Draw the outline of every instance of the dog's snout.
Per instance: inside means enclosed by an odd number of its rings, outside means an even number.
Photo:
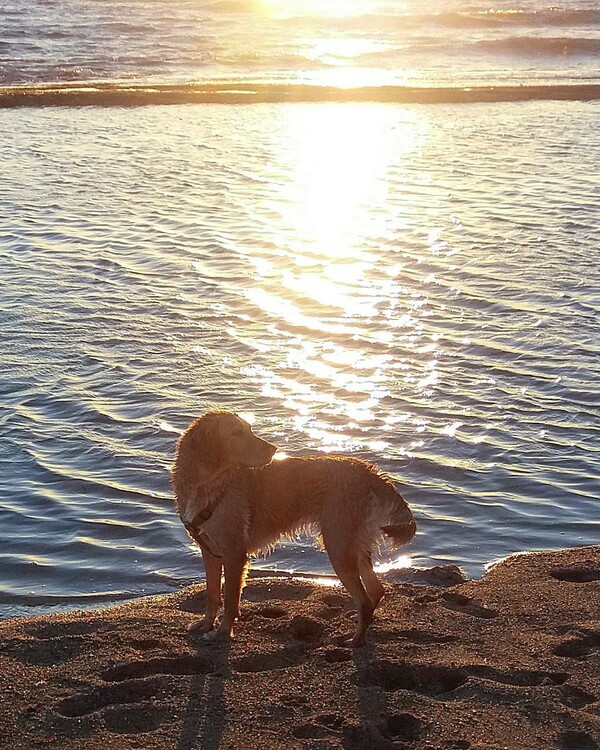
[[[277,447],[269,442],[261,439],[262,441],[264,450],[266,455],[268,455],[269,462],[277,450]]]
[[[243,465],[256,467],[265,466],[270,463],[273,456],[277,451],[277,447],[271,443],[253,434],[253,440],[251,446],[248,446],[248,450],[242,459]]]

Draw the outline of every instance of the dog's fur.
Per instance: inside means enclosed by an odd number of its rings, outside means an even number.
[[[358,622],[352,641],[353,646],[364,645],[366,630],[385,591],[372,568],[371,549],[385,533],[397,547],[414,537],[416,524],[409,508],[388,477],[368,462],[341,456],[313,456],[271,461],[277,447],[255,435],[250,425],[233,413],[217,411],[208,413],[193,422],[179,439],[171,478],[178,512],[190,535],[201,547],[206,571],[207,605],[204,619],[191,627],[206,633],[212,631],[221,602],[221,577],[224,568],[224,613],[219,626],[208,638],[230,637],[234,621],[239,615],[240,597],[247,568],[249,554],[269,550],[282,537],[314,525],[318,528],[336,574],[353,598],[358,614]]]

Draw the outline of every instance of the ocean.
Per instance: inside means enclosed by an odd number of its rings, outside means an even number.
[[[420,532],[397,560],[383,553],[383,566],[457,564],[473,577],[509,553],[598,543],[600,488],[600,80],[600,7],[584,0],[558,7],[534,0],[511,3],[272,0],[49,0],[25,3],[6,1],[0,16],[0,617],[33,614],[173,591],[202,577],[202,563],[174,512],[168,478],[177,436],[193,418],[214,407],[253,416],[255,429],[289,455],[342,452],[375,461],[394,478],[417,517]],[[256,568],[319,574],[331,572],[326,556],[301,537],[286,541]]]
[[[492,5],[476,0],[220,0],[38,0],[26,3],[16,0],[4,0],[0,18],[0,85],[104,81],[168,83],[215,82],[313,83],[347,87],[392,84],[437,86],[513,84],[599,83],[600,6],[593,0],[573,0],[558,6],[542,0],[500,0]]]

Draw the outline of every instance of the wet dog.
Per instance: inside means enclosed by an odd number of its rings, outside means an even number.
[[[178,513],[189,534],[201,547],[206,573],[207,604],[204,618],[191,627],[213,638],[230,638],[235,619],[239,617],[240,598],[250,554],[270,550],[282,536],[292,535],[305,528],[316,527],[338,577],[352,597],[359,616],[351,646],[364,646],[366,632],[384,590],[372,567],[372,547],[386,534],[397,547],[407,542],[415,535],[416,525],[410,509],[389,478],[368,462],[341,456],[312,456],[271,461],[277,447],[254,434],[250,425],[232,412],[214,411],[196,419],[179,438],[171,479]],[[213,630],[221,603],[221,579],[224,571],[224,612],[218,628]]]

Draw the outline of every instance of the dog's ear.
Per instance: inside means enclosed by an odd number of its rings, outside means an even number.
[[[203,466],[212,471],[218,469],[222,462],[222,445],[217,426],[213,420],[204,418],[198,421],[193,430],[192,440],[193,444],[193,451]]]

